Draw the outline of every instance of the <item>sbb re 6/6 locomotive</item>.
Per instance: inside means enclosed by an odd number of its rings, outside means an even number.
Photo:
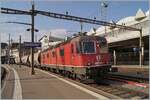
[[[110,70],[111,66],[109,62],[110,62],[110,56],[108,52],[108,47],[106,39],[104,37],[94,36],[90,36],[84,35],[86,36],[78,36],[56,45],[45,50],[40,53],[40,56],[41,66],[49,68],[50,70],[73,78],[77,78],[83,80],[90,79],[94,79],[100,78],[106,75],[106,73]]]

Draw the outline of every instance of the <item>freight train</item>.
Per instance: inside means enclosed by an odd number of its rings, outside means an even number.
[[[82,80],[91,79],[96,80],[105,76],[109,72],[111,68],[110,61],[110,55],[108,51],[108,45],[106,40],[104,37],[94,36],[89,36],[85,35],[83,36],[77,36],[73,38],[69,39],[65,41],[40,52],[35,53],[34,58],[35,58],[34,63],[35,61],[35,66],[40,66],[41,68],[45,68],[49,69],[49,70],[69,77],[78,79]],[[22,57],[22,63],[30,65],[31,59],[31,55],[26,56]]]

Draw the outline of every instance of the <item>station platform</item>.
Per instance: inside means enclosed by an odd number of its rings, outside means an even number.
[[[31,68],[26,66],[21,65],[21,67],[18,66],[20,65],[5,65],[3,66],[7,69],[7,73],[4,84],[2,88],[2,93],[1,95],[2,99],[19,99],[17,100],[24,99],[95,99],[108,100],[108,98],[98,93],[92,91],[83,87],[68,81],[51,73],[37,69],[35,67],[35,75],[31,75]]]
[[[146,68],[144,69],[149,68],[149,65],[141,65],[143,66],[137,65],[112,65],[112,67],[120,67],[124,68],[122,67],[131,68]]]
[[[147,65],[140,66],[138,65],[112,65],[113,70],[115,70],[115,71],[111,73],[118,75],[130,76],[142,78],[149,79],[149,66]]]

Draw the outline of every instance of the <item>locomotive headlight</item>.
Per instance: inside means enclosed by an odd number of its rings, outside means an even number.
[[[110,67],[109,71],[111,72],[112,70]]]
[[[99,47],[99,44],[97,44],[97,47]]]
[[[92,64],[91,63],[87,63],[88,66]]]

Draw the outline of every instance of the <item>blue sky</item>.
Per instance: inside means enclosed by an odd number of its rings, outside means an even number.
[[[59,13],[65,13],[67,10],[71,16],[72,15],[83,17],[90,18],[94,19],[92,18],[96,17],[100,21],[101,13],[100,1],[44,1],[40,0],[35,2],[36,9],[41,10]],[[34,33],[37,35],[38,39],[44,35],[44,34],[48,34],[51,32],[52,35],[58,37],[64,38],[65,36],[69,36],[73,34],[74,33],[66,32],[67,31],[80,31],[80,24],[79,22],[75,22],[58,19],[50,18],[45,16],[39,15],[38,14],[35,18],[35,27],[40,30],[39,31],[38,33]],[[0,27],[1,37],[1,41],[4,42],[8,41],[8,34],[10,33],[12,38],[14,41],[18,41],[19,37],[19,35],[22,35],[23,40],[26,41],[31,41],[30,36],[31,36],[30,32],[25,31],[29,26],[20,25],[14,24],[5,24],[1,22],[10,21],[29,22],[31,22],[31,17],[29,16],[15,15],[11,15],[1,14],[0,17],[0,23],[1,21]],[[135,16],[136,12],[140,8],[145,12],[149,9],[149,5],[148,1],[108,1],[107,16],[107,20],[109,21],[114,20],[112,21],[117,21],[122,18],[129,16]],[[31,8],[31,1],[20,1],[22,0],[14,1],[3,1],[5,0],[1,1],[1,7],[13,8],[23,10],[30,10]],[[93,27],[100,27],[97,25],[88,24],[84,23],[83,25],[83,29],[84,31],[88,31]]]

